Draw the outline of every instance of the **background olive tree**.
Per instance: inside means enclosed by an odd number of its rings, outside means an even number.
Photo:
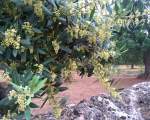
[[[116,21],[117,25],[113,28],[115,28],[114,33],[114,39],[118,42],[118,46],[123,45],[121,46],[125,46],[128,51],[126,52],[124,57],[122,58],[127,58],[123,60],[126,60],[132,64],[142,63],[143,62],[145,67],[145,71],[144,74],[146,77],[149,76],[150,72],[150,29],[150,1],[146,0],[119,0],[115,2],[115,9],[117,17],[116,16]]]

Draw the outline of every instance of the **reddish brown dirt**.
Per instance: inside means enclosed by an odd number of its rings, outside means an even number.
[[[74,80],[71,81],[71,83],[66,83],[62,86],[67,86],[68,88],[69,89],[65,91],[60,93],[60,94],[57,96],[62,97],[66,96],[68,99],[68,103],[76,103],[84,99],[88,99],[91,96],[97,95],[101,93],[104,93],[105,91],[104,87],[102,87],[98,81],[97,81],[95,77],[84,77],[82,78],[80,77],[76,74],[73,75]],[[44,113],[51,110],[49,104],[48,106],[48,102],[42,109],[37,109],[33,111],[33,114],[39,114]],[[40,104],[38,105],[42,104],[42,101],[40,101],[36,99],[33,101]]]
[[[68,103],[77,103],[82,100],[85,99],[87,99],[92,96],[101,94],[102,93],[106,93],[106,90],[94,76],[89,78],[90,77],[86,77],[80,78],[75,72],[73,75],[74,81],[73,79],[71,83],[66,83],[63,85],[68,87],[68,90],[65,91],[59,94],[58,96],[62,97],[67,96],[68,98]],[[137,78],[137,74],[141,73],[140,72],[139,67],[137,70],[137,68],[132,70],[127,67],[123,68],[123,66],[121,70],[120,68],[120,73],[116,75],[113,75],[112,79],[113,79],[118,82],[113,84],[115,85],[112,85],[116,88],[127,88],[137,83],[145,81]],[[33,113],[35,115],[45,113],[51,110],[49,104],[47,103],[43,108],[34,110]],[[35,98],[34,102],[38,103],[39,105],[43,102]]]

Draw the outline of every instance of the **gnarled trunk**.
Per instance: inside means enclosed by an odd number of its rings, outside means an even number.
[[[145,68],[144,76],[146,77],[150,77],[150,49],[148,49],[148,50],[144,52],[143,59],[144,64]]]

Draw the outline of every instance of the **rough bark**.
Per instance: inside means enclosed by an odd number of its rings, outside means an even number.
[[[150,49],[148,49],[148,50],[144,52],[143,59],[143,61],[145,68],[144,76],[147,78],[148,77],[150,77]]]

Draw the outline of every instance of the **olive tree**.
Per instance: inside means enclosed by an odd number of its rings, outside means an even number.
[[[150,33],[150,1],[146,0],[119,0],[115,2],[115,9],[117,17],[116,18],[116,23],[117,23],[114,28],[116,29],[114,31],[115,37],[113,37],[123,45],[126,45],[126,47],[128,50],[127,55],[128,53],[127,57],[129,56],[130,61],[137,63],[141,61],[142,59],[145,67],[145,73],[144,71],[145,76],[149,76],[150,72]]]
[[[95,0],[88,1],[80,0],[0,0],[0,6],[4,6],[0,10],[0,60],[2,68],[6,68],[8,66],[7,70],[10,77],[12,78],[10,83],[14,89],[8,95],[10,99],[2,100],[0,106],[8,102],[4,108],[11,112],[15,112],[19,114],[25,113],[26,119],[30,119],[30,110],[33,106],[34,103],[30,104],[32,98],[37,96],[35,94],[42,91],[41,95],[48,94],[46,98],[44,104],[49,98],[53,98],[53,95],[65,89],[64,87],[61,87],[62,79],[64,79],[69,75],[72,70],[80,71],[80,75],[88,74],[90,76],[94,74],[100,79],[104,81],[109,81],[104,77],[108,76],[106,70],[107,66],[110,62],[114,55],[112,51],[113,51],[112,43],[109,38],[111,37],[111,31],[113,20],[111,16],[111,13],[108,9],[108,5],[107,1]],[[21,97],[23,102],[23,106],[21,106],[20,102],[14,102],[20,100],[18,96],[16,96],[24,93],[26,97]],[[41,76],[39,77],[35,76],[33,75]]]

